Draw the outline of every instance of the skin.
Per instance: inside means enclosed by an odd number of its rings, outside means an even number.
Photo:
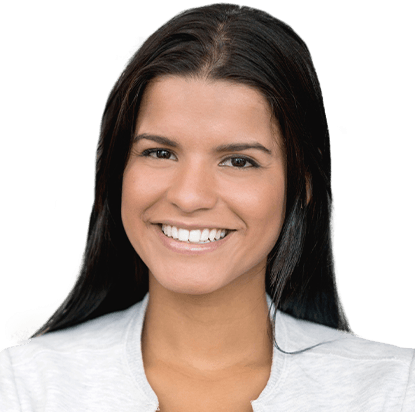
[[[286,183],[285,163],[281,134],[264,97],[256,90],[244,85],[222,81],[168,76],[157,79],[148,86],[142,101],[136,127],[136,136],[145,134],[165,137],[177,143],[175,147],[143,138],[134,143],[123,177],[121,214],[124,227],[131,243],[149,269],[150,298],[142,336],[142,349],[147,378],[159,398],[161,410],[194,410],[196,401],[201,412],[201,398],[207,410],[223,410],[252,410],[249,401],[257,398],[268,381],[272,359],[272,344],[268,335],[270,327],[265,290],[266,258],[277,240],[284,220]],[[160,223],[172,221],[203,227],[210,226],[233,230],[227,240],[217,249],[201,255],[185,255],[168,249],[160,240]],[[236,143],[259,143],[271,153],[256,149],[217,151],[217,146]],[[252,163],[239,158],[249,158],[260,167],[252,167]],[[164,149],[161,153],[147,151],[151,149]]]

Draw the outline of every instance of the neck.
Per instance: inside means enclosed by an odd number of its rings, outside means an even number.
[[[172,292],[162,287],[150,273],[150,295],[142,335],[142,347],[144,363],[151,366],[154,361],[181,369],[210,373],[249,368],[271,368],[273,346],[270,337],[271,330],[263,276],[254,277],[247,283],[241,286],[230,284],[220,290],[204,295],[191,295]]]

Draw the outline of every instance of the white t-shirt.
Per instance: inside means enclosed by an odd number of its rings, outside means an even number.
[[[155,412],[158,407],[158,400],[145,375],[141,352],[141,333],[149,294],[142,301],[123,311],[112,313],[64,330],[50,333],[5,350],[0,353],[0,412],[85,412]],[[415,412],[415,369],[414,350],[368,341],[340,331],[310,322],[296,319],[278,311],[275,324],[276,339],[281,349],[291,352],[310,347],[321,342],[328,342],[299,354],[286,354],[274,347],[271,373],[267,384],[258,399],[250,401],[254,412],[267,412],[286,411],[295,412],[314,411]]]

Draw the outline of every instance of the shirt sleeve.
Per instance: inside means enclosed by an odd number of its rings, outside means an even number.
[[[415,411],[415,351],[414,349],[413,354],[412,361],[409,368],[409,373],[408,382],[406,390],[406,395],[404,400],[404,404],[402,410],[402,412],[411,412]]]
[[[9,350],[7,349],[0,352],[0,412],[21,412],[21,408],[17,391],[14,374],[12,362],[10,356]]]

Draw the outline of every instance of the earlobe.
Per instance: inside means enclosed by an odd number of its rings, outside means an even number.
[[[311,178],[307,173],[306,178],[306,186],[307,202],[307,206],[310,202],[312,197],[312,187]]]

